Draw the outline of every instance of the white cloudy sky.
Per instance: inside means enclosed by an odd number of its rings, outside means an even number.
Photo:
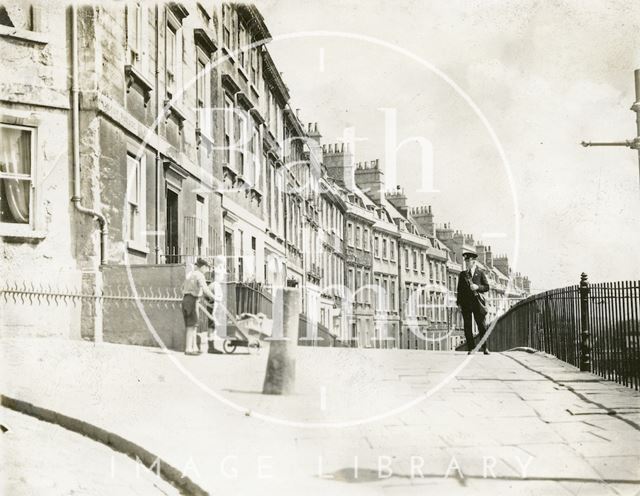
[[[337,142],[346,127],[355,126],[357,135],[367,139],[358,144],[356,160],[368,160],[385,157],[385,117],[380,108],[393,108],[397,112],[399,140],[413,136],[426,137],[434,146],[434,192],[422,192],[420,149],[415,143],[399,150],[397,182],[405,188],[413,205],[432,204],[437,220],[481,238],[483,233],[505,233],[503,238],[485,238],[495,253],[507,253],[517,264],[517,269],[530,275],[535,288],[543,289],[576,283],[584,270],[592,281],[640,279],[640,195],[637,153],[625,148],[581,148],[580,140],[617,140],[635,137],[635,118],[629,108],[634,100],[633,70],[640,67],[640,2],[568,0],[540,1],[455,0],[451,1],[337,1],[263,0],[258,2],[274,38],[269,47],[290,89],[293,108],[300,107],[303,121],[318,121],[326,142]],[[411,53],[439,69],[465,92],[483,113],[503,147],[512,181],[489,132],[471,106],[439,76],[403,52]],[[516,215],[520,221],[519,248],[516,255]]]

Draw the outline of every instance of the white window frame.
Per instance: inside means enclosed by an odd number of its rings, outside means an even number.
[[[249,67],[248,60],[249,56],[249,52],[246,48],[248,44],[247,42],[248,38],[248,31],[243,22],[238,19],[238,50],[237,55],[238,59],[239,67],[248,74]]]
[[[250,69],[249,67],[250,75],[250,81],[253,86],[257,88],[260,79],[259,74],[259,61],[260,59],[259,54],[258,47],[254,47],[249,51],[250,61]]]
[[[251,170],[250,174],[246,174],[246,178],[249,182],[252,188],[259,189],[259,176],[261,164],[261,159],[262,153],[260,145],[261,142],[259,126],[250,119],[247,127],[248,127],[252,134],[251,139],[247,141],[248,146],[247,155],[249,155],[247,162]]]
[[[165,34],[165,88],[166,96],[180,103],[183,98],[183,66],[184,62],[183,53],[183,46],[182,25],[167,7],[166,11]],[[170,71],[170,67],[168,63],[169,48],[168,35],[171,30],[174,36],[173,57],[173,72]],[[170,76],[172,79],[170,83]]]
[[[232,18],[233,14],[231,6],[227,3],[222,3],[222,36],[223,46],[228,50],[226,51],[231,51],[232,47]]]
[[[206,256],[208,252],[208,229],[209,225],[208,212],[208,202],[206,197],[196,195],[196,228],[195,237],[196,251],[198,248],[198,237],[202,240],[200,247],[201,251],[197,256]]]
[[[138,67],[141,63],[142,56],[141,49],[142,42],[141,35],[141,30],[142,22],[141,18],[142,10],[141,6],[139,2],[132,2],[126,6],[126,37],[127,43],[126,47],[127,51],[127,62],[132,65]],[[133,32],[135,28],[135,35]]]
[[[207,69],[210,62],[209,57],[199,48],[197,48],[196,57],[196,72],[197,70],[196,93],[197,124],[201,134],[207,138],[213,144],[213,120],[211,110],[211,71]],[[199,101],[200,97],[199,92],[202,92],[202,102]],[[202,69],[199,67],[202,63]]]
[[[126,155],[126,193],[125,197],[126,205],[126,213],[123,217],[123,231],[128,249],[147,254],[149,250],[146,233],[147,228],[146,209],[146,158],[144,154],[138,158],[135,153],[128,151]],[[137,203],[133,205],[130,200],[130,189],[131,173],[130,166],[136,167],[138,180],[135,186]],[[136,225],[131,226],[131,212],[132,204],[135,208],[135,215]]]
[[[225,92],[223,99],[223,155],[227,166],[234,170],[235,157],[233,152],[234,136],[234,111],[233,98]]]
[[[29,223],[7,223],[0,222],[0,236],[27,238],[44,238],[47,234],[44,228],[43,210],[39,206],[41,193],[39,185],[39,169],[38,165],[42,163],[43,158],[38,143],[38,122],[23,124],[11,124],[0,121],[0,127],[24,130],[31,133],[30,150],[30,155],[31,159],[29,179],[30,183],[29,206]],[[0,176],[4,178],[15,178],[16,176],[5,173],[0,173]],[[27,179],[26,175],[20,175],[22,178]]]
[[[247,141],[245,137],[246,136],[248,124],[246,114],[240,111],[240,109],[234,106],[233,109],[233,129],[232,127],[233,138],[232,142],[233,146],[233,154],[235,157],[233,161],[234,165],[233,169],[244,177],[245,172],[246,148]]]

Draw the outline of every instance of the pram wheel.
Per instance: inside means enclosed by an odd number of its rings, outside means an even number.
[[[223,351],[228,354],[230,354],[234,353],[237,347],[238,346],[229,339],[225,339],[223,343]]]

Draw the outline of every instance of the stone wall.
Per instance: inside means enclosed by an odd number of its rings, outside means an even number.
[[[0,280],[3,285],[17,283],[38,288],[50,288],[53,292],[80,291],[82,284],[82,275],[76,263],[76,247],[74,243],[76,214],[70,201],[73,185],[72,181],[70,119],[68,39],[67,35],[68,11],[53,2],[34,1],[31,6],[39,9],[38,23],[28,22],[29,6],[22,4],[24,15],[22,21],[16,18],[16,29],[0,25],[0,57],[4,69],[0,77],[0,123],[23,126],[33,130],[35,137],[35,153],[32,162],[35,189],[32,206],[32,221],[27,233],[9,235],[10,226],[0,223]],[[31,298],[0,299],[0,336],[47,336],[80,337],[80,303]]]
[[[182,351],[184,347],[184,325],[179,302],[165,302],[117,299],[106,299],[103,308],[103,339],[107,342],[148,346],[160,346],[160,342],[170,349]],[[102,268],[104,281],[105,295],[134,295],[134,288],[140,296],[173,294],[175,289],[179,295],[186,274],[185,265],[136,265],[128,267],[120,265],[107,265]]]

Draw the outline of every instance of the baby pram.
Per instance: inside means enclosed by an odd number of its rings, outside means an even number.
[[[220,337],[223,339],[222,346],[224,353],[229,354],[234,353],[238,347],[246,347],[250,353],[259,351],[261,347],[261,340],[271,336],[271,330],[272,322],[265,314],[261,313],[256,314],[244,313],[237,316],[232,315],[223,305],[221,308],[228,319],[226,329],[226,336]],[[200,308],[211,321],[216,321],[212,313],[212,306],[205,307],[201,304]]]

